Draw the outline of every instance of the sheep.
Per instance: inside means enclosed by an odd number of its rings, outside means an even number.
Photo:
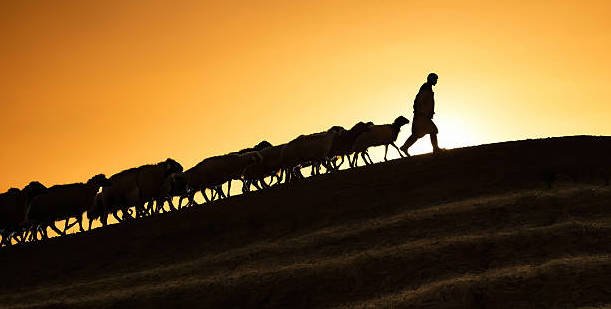
[[[384,145],[385,149],[384,160],[387,161],[387,156],[388,146],[391,145],[398,151],[400,156],[403,157],[403,154],[395,144],[395,142],[402,126],[409,123],[409,120],[402,116],[398,116],[392,124],[376,125],[369,126],[367,130],[361,133],[355,141],[352,150],[354,153],[353,162],[352,166],[357,166],[358,155],[360,154],[366,164],[372,164],[373,162],[366,150],[370,147]],[[367,161],[368,158],[370,162]]]
[[[230,153],[231,154],[242,154],[250,152],[259,152],[265,149],[269,148],[273,146],[272,144],[265,140],[264,140],[251,148],[246,148],[239,151]],[[251,182],[248,180],[244,178],[240,179],[238,179],[242,181],[242,191],[245,192],[249,190],[249,187]]]
[[[103,189],[102,192],[98,192],[95,197],[94,201],[90,209],[87,210],[87,215],[89,223],[88,230],[92,230],[92,224],[94,220],[93,218],[99,218],[103,226],[107,225],[107,216],[105,215],[105,211],[103,203]]]
[[[102,225],[106,225],[108,214],[112,214],[119,222],[126,220],[132,216],[129,207],[139,203],[139,193],[137,183],[139,168],[132,168],[113,175],[109,178],[111,185],[103,188],[101,194],[101,202],[93,205],[91,209],[87,211],[87,216],[90,222],[100,218]],[[122,212],[122,216],[120,219],[117,213],[120,209]]]
[[[271,147],[272,147],[272,144],[265,140],[262,141],[253,147],[251,148],[242,149],[242,150],[235,152],[230,153],[232,154],[243,154],[249,152],[259,151],[266,148]]]
[[[269,186],[264,179],[269,176],[276,177],[278,182],[280,182],[281,176],[277,175],[282,172],[283,156],[284,149],[287,144],[283,144],[281,145],[268,147],[258,151],[261,156],[261,162],[260,162],[249,167],[244,171],[243,179],[244,179],[243,193],[250,191],[250,184],[254,185],[257,189],[261,189],[261,187],[269,187]],[[261,186],[258,185],[259,182]]]
[[[161,187],[159,192],[159,196],[155,200],[155,204],[157,205],[157,209],[152,211],[155,213],[160,213],[166,200],[167,201],[171,210],[177,210],[177,208],[173,205],[172,201],[172,197],[177,196],[184,196],[187,192],[187,182],[185,174],[181,172],[179,173],[173,173],[167,177]],[[179,204],[178,207],[182,207]]]
[[[26,214],[26,220],[32,226],[39,226],[43,230],[42,237],[46,239],[46,226],[50,227],[57,233],[61,235],[65,235],[67,230],[72,226],[78,224],[80,231],[84,231],[82,224],[82,217],[83,213],[92,207],[100,187],[110,185],[109,181],[104,174],[97,174],[85,183],[77,183],[51,186],[46,192],[31,199]],[[54,225],[57,220],[65,220],[65,226],[63,232]],[[69,226],[69,219],[75,217],[77,222]]]
[[[21,190],[14,188],[9,189],[6,193],[0,194],[0,233],[2,237],[2,245],[11,245],[11,240],[14,236],[18,243],[25,241],[27,236],[28,231],[25,224],[27,206],[31,199],[40,194],[46,191],[47,188],[39,182],[35,181],[31,181],[25,188]],[[20,235],[14,235],[19,231]]]
[[[148,165],[142,166],[139,170],[137,181],[140,196],[138,205],[144,205],[144,203],[148,202],[150,211],[152,211],[154,201],[159,199],[162,194],[161,190],[167,180],[175,179],[172,175],[176,173],[182,173],[183,167],[177,162],[171,159],[167,159],[166,161],[153,165]],[[140,215],[146,215],[142,211]]]
[[[354,143],[360,134],[366,131],[374,123],[370,122],[366,123],[362,122],[358,122],[349,130],[340,130],[339,134],[334,141],[333,145],[331,149],[330,154],[333,160],[331,162],[333,168],[337,170],[343,164],[345,156],[349,156],[352,152],[352,150]],[[336,161],[337,157],[341,157],[341,162],[337,164]],[[349,160],[350,167],[352,167],[352,162]]]
[[[312,169],[311,175],[318,174],[320,163],[329,171],[330,168],[327,162],[334,140],[338,135],[341,130],[337,127],[334,127],[324,132],[307,135],[301,135],[288,143],[284,148],[283,157],[283,167],[287,172],[287,181],[294,177],[303,178],[299,170],[300,168],[311,165]]]
[[[219,197],[225,197],[220,186],[226,182],[229,182],[228,192],[230,189],[232,179],[240,179],[244,172],[248,167],[261,161],[260,153],[254,152],[247,152],[242,154],[231,153],[229,154],[208,158],[202,161],[193,167],[184,172],[187,182],[187,186],[189,191],[186,195],[190,203],[194,203],[193,197],[196,192],[201,191],[206,201],[214,200],[214,192],[218,193]],[[213,190],[211,199],[209,199],[205,193],[206,188]]]
[[[145,215],[145,211],[144,204],[151,201],[160,196],[160,189],[167,177],[175,173],[182,172],[182,166],[171,158],[156,164],[151,164],[125,170],[114,175],[109,178],[111,185],[103,188],[102,193],[102,203],[97,203],[89,210],[87,215],[90,220],[100,219],[104,226],[106,221],[106,216],[110,213],[119,221],[124,221],[132,218],[128,207],[136,206],[136,217]],[[122,211],[122,216],[120,219],[117,213],[118,209]]]
[[[21,190],[14,188],[10,188],[7,192],[0,194],[0,235],[2,238],[0,245],[10,245],[12,241],[10,241],[12,232],[15,230],[16,224],[13,223],[19,223],[19,220],[10,220],[10,215],[15,208],[17,204],[18,206]]]

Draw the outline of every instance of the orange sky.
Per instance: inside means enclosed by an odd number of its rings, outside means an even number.
[[[349,127],[358,120],[387,123],[401,113],[411,118],[413,97],[429,72],[437,72],[440,76],[436,94],[440,146],[450,147],[537,137],[582,134],[611,135],[611,86],[611,4],[607,1],[482,1],[55,1],[0,1],[0,103],[2,107],[0,132],[4,150],[0,153],[0,191],[23,186],[32,179],[48,185],[82,181],[99,172],[110,175],[123,169],[172,157],[188,168],[208,156],[230,152],[266,139],[274,144],[286,142],[301,133],[320,132],[335,124]],[[427,138],[414,145],[414,153],[431,150]],[[400,145],[408,135],[408,126],[398,139]]]

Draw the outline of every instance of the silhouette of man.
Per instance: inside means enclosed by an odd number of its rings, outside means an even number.
[[[430,138],[434,153],[437,153],[442,150],[438,147],[437,135],[438,129],[432,120],[434,113],[434,93],[432,90],[432,86],[437,85],[438,75],[434,73],[430,73],[427,77],[427,82],[422,85],[414,101],[414,116],[412,124],[412,134],[400,148],[404,152],[409,156],[408,149],[420,138],[430,133]]]

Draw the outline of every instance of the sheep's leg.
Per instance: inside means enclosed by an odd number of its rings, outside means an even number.
[[[301,166],[299,166],[293,169],[294,174],[295,172],[295,177],[299,179],[303,179],[305,178],[301,172]]]
[[[220,185],[215,187],[215,189],[217,192],[218,199],[222,199],[226,198],[226,194],[225,194],[223,189],[223,185],[222,184]]]
[[[403,158],[406,156],[403,153],[394,142],[390,144],[398,151],[398,152],[401,158]]]
[[[136,214],[136,218],[141,217],[145,217],[149,215],[149,209],[147,209],[147,206],[146,206],[148,202],[142,202],[141,204],[137,205],[136,204],[136,209],[137,213]],[[140,214],[138,217],[138,210]]]
[[[26,229],[21,231],[22,239],[23,242],[27,242],[29,237],[29,231]]]
[[[55,222],[52,223],[48,226],[55,232],[59,235],[64,235],[64,231],[63,233],[59,228],[56,227]]]
[[[16,240],[15,241],[19,244],[22,243],[21,235],[19,235],[14,232],[12,233],[11,234],[11,238]]]
[[[369,165],[369,161],[368,163],[367,159],[365,155],[365,152],[362,152],[361,155],[362,158],[365,163],[365,165]]]
[[[89,219],[88,226],[88,230],[91,231],[92,226],[92,222],[94,221],[93,219]]]
[[[212,189],[210,195],[211,193],[210,200],[208,197],[206,193],[206,189],[205,188],[201,190],[202,195],[204,198],[205,202],[207,202],[207,203],[212,201],[213,199],[214,201],[214,193]]]
[[[143,207],[142,212],[144,217],[145,216],[155,214],[156,210],[155,209],[154,201],[143,202]]]
[[[78,223],[79,225],[79,221],[80,221],[78,217],[75,217],[75,222],[74,222],[68,226],[70,227],[68,228],[71,228],[77,225]]]
[[[258,185],[257,182],[259,182],[255,179],[249,179],[247,183],[247,192],[251,192],[252,190],[251,186],[252,186],[256,189],[258,189]]]
[[[37,226],[39,227],[35,227],[35,231],[36,235],[35,236],[36,240],[42,240],[47,238],[45,238],[46,234],[46,229],[41,228],[43,227]],[[38,236],[40,233],[40,238],[38,238]]]
[[[335,169],[338,170],[339,170],[344,162],[344,156],[343,154],[340,158],[341,160],[338,164],[336,160],[335,162],[337,163]]]
[[[36,230],[35,229],[33,233],[31,230],[33,228],[29,228],[28,231],[28,236],[27,240],[31,242],[35,240],[35,237],[36,233],[35,235]]]
[[[21,230],[23,231],[20,231],[20,236],[22,244],[23,243],[27,242],[27,239],[29,235],[30,234],[26,232],[28,231]]]
[[[326,171],[324,172],[329,173],[335,170],[333,166],[332,165],[330,160],[325,159],[325,160],[322,161],[322,164]]]
[[[34,241],[42,240],[44,239],[44,235],[42,234],[42,230],[40,226],[33,226],[31,230],[32,231],[31,238]],[[38,235],[40,232],[40,239],[38,239]]]
[[[388,144],[385,144],[387,145],[383,145],[385,146],[384,161],[389,161],[387,160]]]
[[[125,208],[120,209],[121,211],[121,219],[117,221],[122,222],[128,220],[127,218],[128,216],[128,210]],[[129,216],[131,219],[131,214]],[[118,211],[117,212],[118,214]]]
[[[39,226],[38,228],[40,232],[41,236],[41,240],[44,239],[48,239],[47,227],[45,226]]]
[[[357,152],[356,151],[353,155],[353,162],[352,167],[358,167],[358,159],[359,153]]]
[[[162,199],[155,200],[150,202],[154,210],[154,214],[159,214],[163,212],[164,212],[165,200],[164,198],[160,198]]]
[[[33,226],[28,229],[29,233],[28,241],[37,241],[38,239],[37,234],[38,236],[38,231],[37,227],[33,227]]]
[[[141,216],[141,217],[145,217],[151,215],[152,213],[152,208],[151,210],[152,205],[150,204],[150,200],[149,202],[143,202],[141,205],[141,210],[140,208]]]
[[[218,194],[218,190],[217,192],[216,187],[212,187],[212,189],[210,189],[211,193],[211,201],[215,201],[213,200],[217,199]]]
[[[82,216],[79,218],[78,216],[77,219],[79,227],[79,231],[82,232],[84,232],[85,231],[83,227],[82,220]]]
[[[231,190],[230,192],[232,180],[231,179],[228,181],[228,185],[227,196],[225,197],[230,197],[231,195]],[[221,189],[222,191],[222,186]]]
[[[70,218],[67,218],[66,220],[65,218],[64,234],[67,234],[67,231],[71,228],[77,224],[77,221],[76,221],[71,224],[69,224],[70,220]]]
[[[143,217],[147,216],[150,211],[151,211],[149,207],[150,206],[148,201],[145,201],[138,205],[137,203],[136,208],[136,218]]]
[[[47,239],[48,239],[47,228],[46,226],[36,226],[35,229],[36,233],[40,233],[40,240]]]
[[[137,218],[142,217],[142,211],[140,210],[138,205],[135,205],[134,207],[135,211],[134,216],[133,218]],[[131,218],[131,213],[130,216]]]
[[[270,176],[273,177],[271,178],[276,180],[276,184],[281,184],[284,176],[284,174],[281,170],[280,174],[277,174]]]
[[[38,239],[37,235],[38,231],[35,227],[30,227],[27,229],[28,235],[28,241],[37,241]]]
[[[7,237],[7,235],[6,231],[2,231],[0,234],[1,238],[0,246],[5,246],[7,247],[11,245],[10,237]],[[8,233],[9,235],[11,234],[9,233]]]
[[[66,218],[65,220],[64,231],[65,233],[77,223],[76,221],[72,224],[68,223],[70,222],[70,218]]]
[[[278,174],[276,175],[278,183],[281,183],[284,176],[284,169],[281,168],[279,172],[279,176]]]
[[[162,199],[161,206],[160,210],[164,213],[172,211],[177,209],[177,206],[174,206],[173,198],[175,197],[171,196],[170,197]],[[165,204],[167,200],[168,207],[166,211]]]
[[[29,229],[25,229],[23,232],[22,230],[24,242],[31,241],[31,234]]]
[[[346,155],[348,156],[348,162],[350,165],[350,167],[357,167],[356,162],[356,160],[352,160],[351,158],[350,160],[350,155]],[[355,153],[357,152],[353,152],[352,154],[352,158],[354,159],[354,156],[358,155]],[[358,157],[357,158],[358,160]]]
[[[112,214],[115,219],[119,222],[121,222],[124,220],[118,216],[118,211],[113,211]],[[122,217],[125,217],[125,213],[124,210],[120,210],[122,211]]]
[[[242,193],[244,194],[250,191],[250,181],[245,179],[241,179],[242,183]]]
[[[365,156],[369,159],[370,163],[370,164],[374,164],[374,163],[367,151],[363,153],[365,154]]]
[[[258,185],[256,181],[255,184],[255,188],[256,186],[257,190],[261,190],[267,188],[269,188],[269,186],[265,179],[265,177],[264,177],[260,179],[259,178]]]
[[[215,187],[215,191],[217,192],[217,199],[221,199],[226,197],[225,193],[224,193],[222,185],[220,185]]]

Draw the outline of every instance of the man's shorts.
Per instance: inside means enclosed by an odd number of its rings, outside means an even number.
[[[428,134],[436,134],[438,133],[438,129],[432,120],[426,117],[420,117],[416,116],[413,120],[412,127],[412,135],[416,136],[416,137],[420,138]]]

